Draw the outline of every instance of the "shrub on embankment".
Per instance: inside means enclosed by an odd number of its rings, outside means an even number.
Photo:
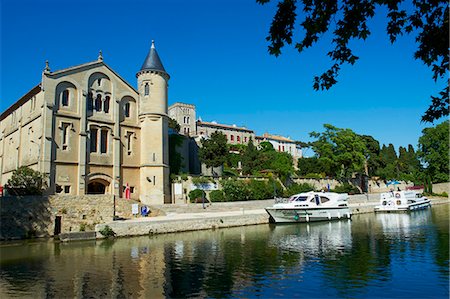
[[[266,180],[260,180],[250,179],[246,180],[228,179],[221,182],[225,198],[225,201],[235,201],[258,200],[273,198],[275,196],[279,197],[283,196],[283,187],[279,182],[272,179]]]

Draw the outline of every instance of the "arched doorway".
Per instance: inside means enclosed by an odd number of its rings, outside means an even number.
[[[108,187],[110,183],[104,180],[98,179],[93,181],[92,181],[88,184],[87,193],[90,194],[107,194]]]

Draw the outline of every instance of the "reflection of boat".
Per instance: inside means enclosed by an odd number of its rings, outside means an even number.
[[[351,225],[351,221],[342,221],[323,223],[316,223],[297,225],[290,225],[274,226],[271,239],[271,244],[281,249],[306,254],[316,255],[318,253],[330,253],[338,251],[342,251],[351,248],[352,242]]]
[[[418,231],[417,228],[424,227],[431,221],[431,210],[423,210],[415,213],[408,214],[406,213],[381,213],[376,215],[376,218],[380,223],[385,233],[406,234],[408,235]]]
[[[348,194],[343,194],[327,192],[309,192],[297,194],[288,199],[287,202],[277,203],[272,206],[266,208],[267,213],[271,216],[272,220],[277,223],[284,222],[305,222],[325,220],[334,220],[344,218],[351,219],[351,212],[347,204]]]
[[[375,207],[375,212],[401,212],[424,209],[428,208],[431,204],[429,199],[414,191],[398,191],[394,192],[393,191],[389,192],[380,194],[380,205]]]

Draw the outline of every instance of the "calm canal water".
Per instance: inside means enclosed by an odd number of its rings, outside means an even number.
[[[50,241],[7,243],[0,244],[0,297],[54,297],[58,298],[79,297],[135,297],[156,298],[165,297],[256,298],[298,297],[307,298],[449,298],[449,205],[441,205],[425,211],[419,211],[412,214],[376,214],[357,215],[350,221],[289,225],[266,225],[218,230],[101,241],[89,241],[65,244]]]

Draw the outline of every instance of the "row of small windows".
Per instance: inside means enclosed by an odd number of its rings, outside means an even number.
[[[88,97],[87,106],[88,104],[88,110],[90,111],[94,111],[100,112],[102,111],[106,113],[109,113],[110,105],[110,96],[106,96],[106,97],[102,99],[102,95],[98,94],[94,100],[92,92],[89,92]]]
[[[239,144],[241,142],[241,138],[240,136],[236,136],[236,140]],[[230,141],[234,141],[234,135],[230,135]],[[245,135],[243,139],[244,143],[248,142],[247,141],[247,137]]]
[[[108,152],[108,135],[109,129],[99,129],[91,126],[90,133],[90,152],[104,154]],[[62,123],[61,126],[62,134],[61,141],[62,147],[61,145],[62,150],[68,150],[69,146],[69,132],[72,127],[72,123]],[[134,132],[126,132],[126,145],[127,155],[132,155],[132,140],[136,136]]]
[[[109,113],[110,109],[110,95],[103,98],[101,94],[98,94],[94,99],[92,91],[88,95],[87,107],[89,111],[93,111],[100,112]],[[69,107],[70,91],[67,89],[62,92],[61,97],[61,105],[64,107]],[[131,113],[130,112],[130,103],[126,102],[123,107],[124,117],[130,117]],[[35,101],[34,104],[35,106]]]
[[[98,152],[102,154],[107,153],[108,149],[108,129],[103,129],[91,128],[90,131],[90,152],[92,153],[96,153]]]
[[[190,122],[190,117],[189,116],[185,116],[183,119],[183,123],[185,124],[189,124]]]

